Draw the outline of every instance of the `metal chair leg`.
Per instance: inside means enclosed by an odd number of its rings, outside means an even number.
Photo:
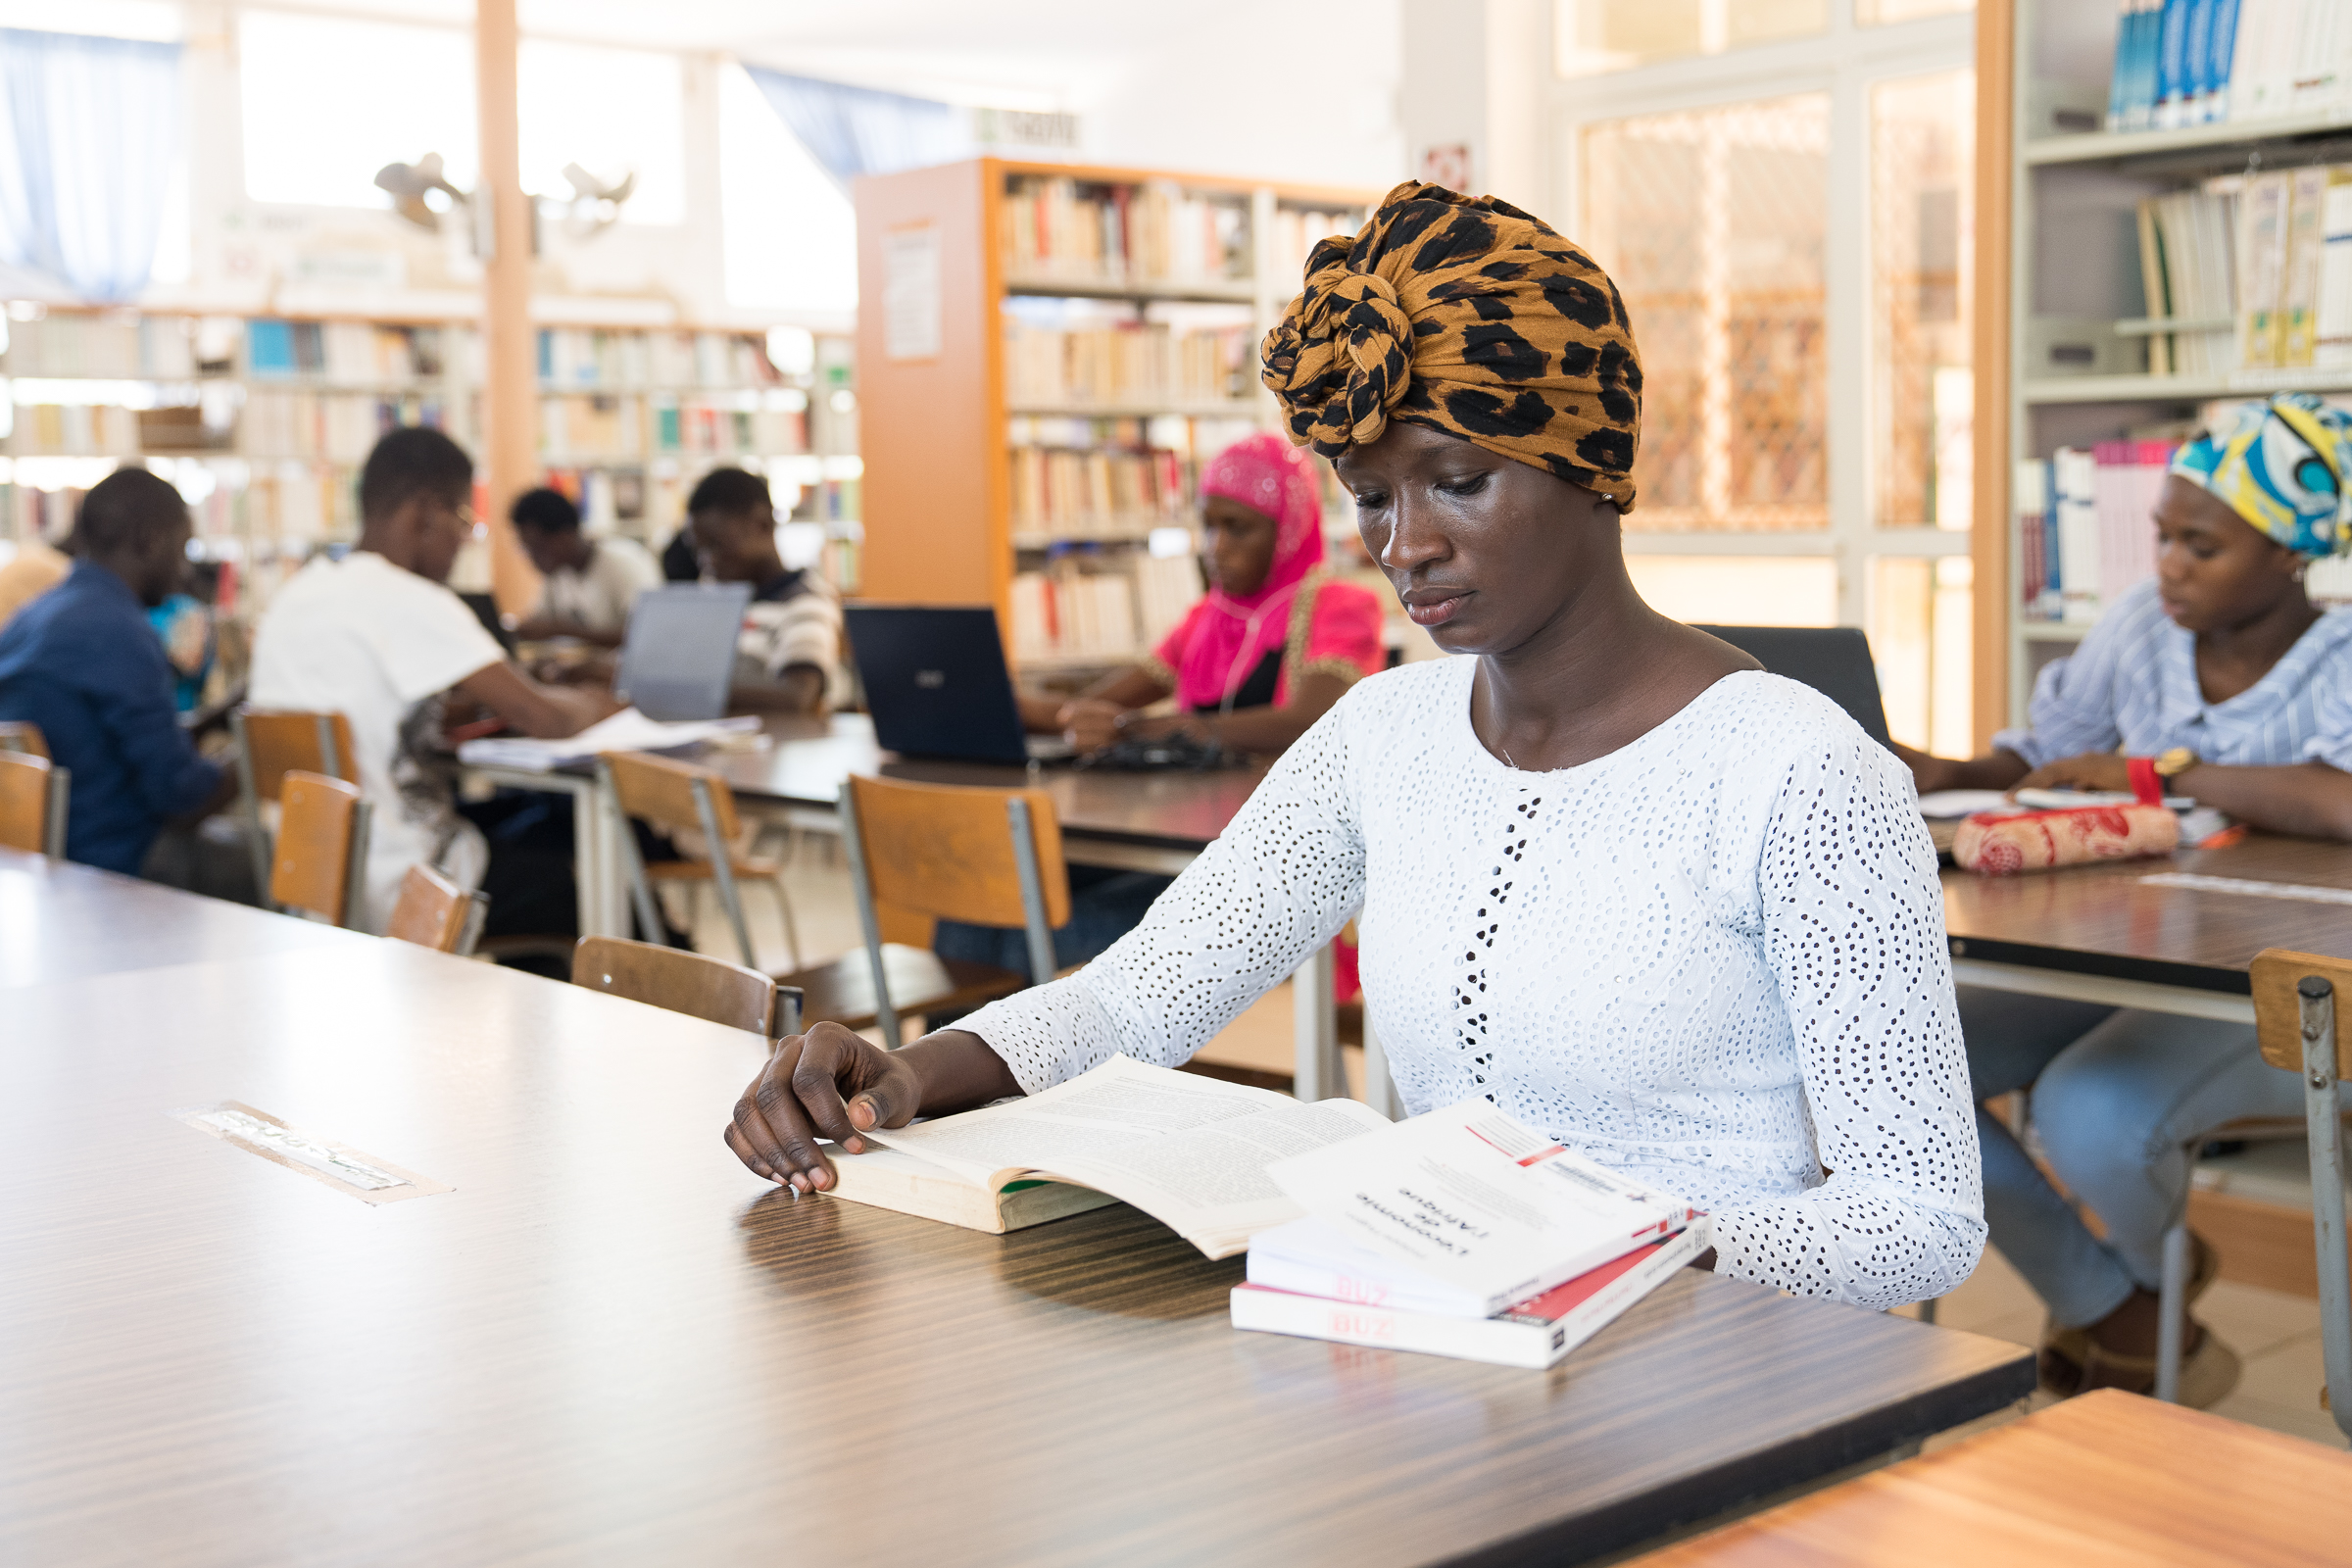
[[[2344,1187],[2345,1161],[2337,1096],[2338,1045],[2332,989],[2328,981],[2312,975],[2299,981],[2298,993],[2312,1183],[2316,1255],[2319,1277],[2324,1361],[2332,1416],[2340,1429],[2352,1439],[2352,1264],[2348,1264]]]
[[[1932,1325],[1936,1322],[1940,1298],[1928,1298],[1918,1303],[1917,1321]]]
[[[692,781],[692,790],[703,831],[708,842],[716,891],[738,943],[744,966],[755,969],[759,967],[730,862],[734,852],[734,845],[719,833],[715,809],[708,785],[701,778]]]
[[[2188,1274],[2189,1235],[2184,1215],[2164,1233],[2155,1397],[2166,1402],[2179,1402],[2179,1389],[2185,1332],[2185,1301]]]

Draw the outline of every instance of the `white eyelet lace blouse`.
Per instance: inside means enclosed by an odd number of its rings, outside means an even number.
[[[1812,689],[1756,671],[1728,675],[1648,735],[1589,764],[1544,774],[1511,769],[1483,749],[1469,723],[1472,658],[1403,666],[1360,682],[1280,760],[1231,824],[1130,933],[1076,975],[990,1004],[958,1025],[984,1038],[1033,1093],[1120,1054],[1178,1065],[1342,927],[1358,908],[1365,1001],[1408,1112],[1482,1096],[1581,1152],[1712,1210],[1722,1272],[1803,1294],[1881,1308],[1941,1294],[1971,1273],[1984,1239],[1979,1155],[1944,939],[1935,855],[1899,763]]]

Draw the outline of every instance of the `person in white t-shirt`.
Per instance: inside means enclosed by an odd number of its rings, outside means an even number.
[[[477,526],[468,505],[474,468],[465,451],[437,429],[404,428],[385,436],[369,455],[360,479],[361,539],[342,559],[317,558],[273,595],[256,630],[248,700],[258,709],[342,711],[350,723],[361,789],[373,809],[366,877],[367,924],[380,931],[408,867],[430,863],[469,889],[481,883],[490,858],[486,840],[456,808],[454,749],[446,736],[448,698],[463,698],[530,737],[567,737],[615,710],[607,694],[544,687],[521,673],[445,581],[460,549]],[[493,890],[493,928],[500,913]]]
[[[532,614],[515,630],[524,639],[570,637],[605,647],[619,646],[639,593],[662,584],[662,571],[641,544],[624,538],[590,539],[583,534],[578,508],[558,490],[542,487],[519,496],[509,513],[518,540],[544,578],[542,595]]]
[[[689,526],[706,577],[718,581],[750,583],[754,588],[739,644],[731,706],[809,714],[827,711],[846,695],[847,681],[841,664],[843,614],[830,586],[814,570],[785,568],[776,542],[777,523],[765,480],[739,468],[719,467],[705,476],[688,499]]]

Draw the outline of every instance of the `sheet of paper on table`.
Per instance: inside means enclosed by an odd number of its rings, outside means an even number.
[[[608,753],[662,751],[760,729],[760,720],[755,714],[694,722],[663,722],[650,719],[632,706],[568,738],[546,740],[517,737],[494,737],[466,742],[458,749],[459,761],[471,765],[504,767],[542,773]]]

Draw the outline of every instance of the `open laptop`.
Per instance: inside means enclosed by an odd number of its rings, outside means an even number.
[[[696,584],[673,585],[644,590],[634,604],[614,682],[614,691],[648,717],[664,721],[711,720],[725,714],[743,618],[753,591],[749,584]]]
[[[854,605],[845,609],[846,629],[879,746],[904,756],[1012,764],[1069,758],[1071,749],[1056,737],[1031,737],[1025,733],[993,609]]]
[[[1891,750],[1892,745],[1867,636],[1860,628],[1696,625],[1697,629],[1730,643],[1759,661],[1768,672],[1808,685],[1838,704],[1875,742]]]

